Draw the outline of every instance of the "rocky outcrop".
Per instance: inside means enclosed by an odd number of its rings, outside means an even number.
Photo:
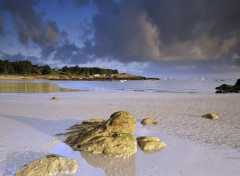
[[[141,121],[141,124],[145,125],[152,124],[157,125],[156,119],[155,121],[153,118],[149,117],[150,118],[146,118]]]
[[[78,169],[78,166],[76,161],[71,159],[67,159],[59,157],[49,157],[51,158],[46,158],[38,160],[25,166],[24,168],[17,171],[15,175],[18,176],[56,176],[71,175],[75,174]]]
[[[202,115],[202,117],[209,119],[214,120],[218,119],[219,117],[217,114],[210,113]]]
[[[221,86],[217,87],[216,88],[217,92],[216,90],[216,93],[240,93],[240,79],[238,79],[236,83],[234,84],[236,85],[231,86],[233,85],[222,84]]]
[[[143,151],[152,151],[161,149],[165,147],[166,147],[166,143],[165,143],[161,141],[160,140],[159,138],[155,137],[150,137],[140,136],[142,137],[138,137],[137,140],[138,144]]]
[[[83,121],[81,124],[77,124],[69,128],[70,132],[64,134],[69,136],[66,138],[65,143],[71,146],[75,150],[91,152],[95,153],[118,154],[132,154],[137,152],[137,142],[135,138],[132,134],[134,133],[135,129],[136,119],[127,112],[125,111],[120,111],[111,115],[109,120],[106,121],[100,120]]]

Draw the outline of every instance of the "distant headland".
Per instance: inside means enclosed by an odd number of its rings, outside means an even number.
[[[77,65],[73,67],[69,67],[65,66],[61,68],[52,68],[48,65],[41,66],[39,65],[33,65],[30,61],[26,60],[20,61],[10,62],[7,60],[0,60],[0,79],[36,79],[59,80],[77,80],[100,81],[106,81],[123,80],[121,81],[128,80],[159,80],[159,78],[147,78],[143,76],[137,76],[126,73],[119,73],[117,69],[109,69],[94,67],[80,67]]]

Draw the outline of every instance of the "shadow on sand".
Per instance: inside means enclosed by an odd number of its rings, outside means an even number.
[[[66,129],[73,125],[77,123],[81,123],[83,121],[81,120],[74,119],[62,120],[57,120],[59,121],[41,119],[37,118],[21,116],[2,115],[2,117],[13,120],[17,122],[20,122],[27,125],[36,130],[44,134],[57,138],[55,135],[55,134],[63,132],[65,132],[65,128]]]
[[[136,173],[135,161],[136,159],[136,154],[131,155],[126,157],[122,156],[112,156],[101,154],[96,154],[85,152],[81,152],[81,157],[85,159],[87,163],[91,165],[96,168],[102,168],[106,174],[108,176],[116,175],[121,176],[125,175],[134,176]],[[29,117],[5,115],[1,116],[27,125],[43,134],[46,134],[57,139],[64,140],[65,136],[60,137],[55,135],[55,134],[63,132],[68,128],[74,124],[83,122],[80,120],[72,119],[55,121]],[[11,155],[7,156],[5,160],[0,164],[0,170],[1,170],[0,174],[7,175],[14,175],[16,171],[21,168],[26,164],[45,157],[47,153],[40,153],[30,151],[32,152],[20,152],[12,153]],[[62,156],[67,157],[63,154]],[[61,157],[61,152],[59,153]],[[61,150],[64,151],[64,148]]]

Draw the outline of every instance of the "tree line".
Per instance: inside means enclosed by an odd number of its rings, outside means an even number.
[[[0,74],[36,74],[40,75],[51,74],[73,75],[89,76],[98,74],[100,75],[104,75],[119,74],[118,70],[116,69],[107,69],[95,67],[80,67],[77,65],[73,67],[69,67],[65,66],[60,69],[53,69],[48,65],[41,66],[32,64],[31,61],[26,60],[22,61],[9,62],[8,60],[0,60]]]

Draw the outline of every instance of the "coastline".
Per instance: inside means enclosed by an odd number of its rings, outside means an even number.
[[[76,80],[77,81],[111,81],[130,80],[161,80],[158,78],[147,78],[143,76],[136,76],[128,74],[116,74],[118,75],[108,76],[95,76],[83,77],[79,75],[0,75],[0,80],[51,80],[58,81],[56,80],[63,81],[63,80],[66,81],[68,80],[72,81]]]
[[[149,116],[157,119],[159,125],[155,127],[144,127],[138,125],[136,135],[155,135],[168,144],[166,148],[159,152],[154,154],[145,154],[139,148],[136,158],[126,159],[125,163],[130,162],[130,170],[128,174],[133,173],[136,175],[159,175],[160,172],[164,175],[203,175],[209,173],[212,175],[226,174],[231,175],[236,175],[240,173],[239,164],[240,164],[239,145],[240,141],[239,134],[239,117],[240,111],[238,107],[240,99],[240,94],[227,94],[223,95],[209,94],[169,93],[113,92],[61,92],[57,93],[37,94],[0,94],[0,116],[1,122],[0,127],[1,139],[0,156],[0,172],[4,175],[10,175],[27,163],[43,157],[55,148],[62,144],[64,137],[56,137],[55,134],[63,132],[72,125],[86,119],[99,118],[107,119],[114,112],[120,110],[128,110],[138,121]],[[100,157],[95,159],[91,156],[85,156],[85,154],[75,155],[72,151],[68,151],[66,156],[74,156],[79,160],[80,170],[76,175],[80,175],[83,173],[99,173],[99,175],[106,175],[103,165],[99,166],[97,161],[103,159]],[[210,121],[200,116],[207,112],[217,113],[221,118],[216,121]],[[114,173],[116,167],[117,159],[112,159],[112,164],[110,164],[109,173]],[[51,96],[57,96],[61,99],[57,101],[51,100]],[[204,167],[204,171],[195,174],[195,170],[202,170]],[[120,167],[124,167],[124,164],[119,163]],[[98,165],[98,169],[94,168]]]

